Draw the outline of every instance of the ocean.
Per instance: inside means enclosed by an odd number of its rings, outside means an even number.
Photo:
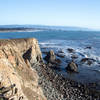
[[[59,57],[56,58],[62,59],[61,60],[62,62],[60,66],[61,68],[61,70],[56,72],[59,74],[61,74],[65,77],[67,77],[80,82],[86,82],[84,83],[91,82],[100,82],[100,32],[98,31],[71,31],[53,30],[44,30],[46,31],[29,32],[0,32],[0,39],[6,39],[23,38],[31,38],[33,37],[38,39],[40,47],[43,53],[45,51],[50,51],[48,50],[53,49],[57,55],[58,52],[60,54],[58,55],[64,56],[63,58]],[[75,60],[75,61],[78,65],[78,69],[79,73],[72,73],[74,74],[67,73],[65,69],[69,61],[70,62],[72,60],[72,56],[74,55],[78,57]],[[91,65],[89,65],[85,62],[86,63],[81,63],[81,60],[84,58],[89,58],[93,61]],[[74,50],[74,52],[73,53],[69,53],[67,49],[70,48]],[[45,55],[46,54],[43,54],[43,58]]]

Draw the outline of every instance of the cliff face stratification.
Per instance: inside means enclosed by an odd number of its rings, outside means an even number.
[[[38,84],[38,76],[35,70],[33,69],[32,69],[31,65],[36,66],[33,64],[35,64],[42,61],[42,59],[41,52],[39,47],[38,42],[36,39],[32,38],[30,39],[22,39],[4,40],[0,40],[0,97],[5,98],[10,98],[6,100],[46,100],[45,96],[43,94],[42,90]]]

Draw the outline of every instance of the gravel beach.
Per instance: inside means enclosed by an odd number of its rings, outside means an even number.
[[[90,86],[85,84],[84,85],[82,84],[69,79],[64,78],[62,75],[58,75],[52,67],[44,64],[39,65],[39,64],[36,65],[32,67],[37,71],[37,72],[39,76],[39,85],[42,87],[44,94],[47,98],[47,100],[100,100],[100,92],[95,89],[95,83],[93,88],[93,83],[92,85],[92,89],[90,84]]]

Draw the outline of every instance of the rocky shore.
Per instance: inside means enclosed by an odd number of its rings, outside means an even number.
[[[42,54],[39,47],[38,42],[36,39],[16,39],[12,40],[0,40],[0,100],[100,100],[100,90],[96,88],[98,84],[94,83],[87,84],[83,84],[72,80],[68,78],[63,77],[63,75],[59,73],[58,75],[57,70],[60,70],[59,65],[62,62],[58,59],[56,59],[56,56],[53,51],[51,51],[48,53],[46,53],[46,57],[44,59],[47,61],[45,62],[43,61]],[[77,69],[77,65],[73,62],[68,65],[68,67],[73,67],[74,65],[76,69],[75,72]],[[68,50],[71,52],[72,52],[72,50]]]
[[[46,96],[47,100],[100,100],[100,91],[96,90],[95,86],[96,86],[95,82],[93,85],[93,83],[88,85],[79,83],[69,79],[64,78],[62,75],[57,74],[53,68],[52,67],[52,66],[47,65],[43,64],[37,67],[35,66],[32,68],[34,69],[38,72],[39,78],[39,84],[42,88],[45,96]]]
[[[35,66],[33,66],[33,70],[34,69],[38,72],[39,78],[39,84],[42,88],[45,96],[46,96],[47,100],[100,100],[100,91],[96,88],[97,84],[95,83],[84,84],[71,80],[67,78],[64,78],[62,74],[58,74],[57,75],[56,70],[58,70],[59,66],[57,66],[56,61],[54,64],[54,60],[55,56],[53,52],[53,51],[50,51],[47,55],[48,59],[47,60],[49,59],[50,60],[49,63],[45,64],[42,63],[42,64],[37,67]],[[51,54],[49,53],[51,52]],[[51,55],[51,57],[49,56]],[[50,63],[51,61],[51,65]]]

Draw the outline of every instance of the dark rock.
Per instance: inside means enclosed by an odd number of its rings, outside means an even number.
[[[55,55],[61,58],[64,58],[66,56],[62,54],[57,53],[59,54],[57,54]]]
[[[75,50],[71,48],[69,48],[67,50],[69,53],[73,53]]]
[[[79,57],[76,55],[72,55],[71,58],[73,59],[77,59]]]
[[[59,63],[60,65],[61,61],[60,59],[56,59],[55,61],[58,65]]]
[[[32,47],[28,49],[23,55],[24,60],[29,60],[30,62],[31,59]]]
[[[47,47],[41,47],[41,49],[47,49]]]
[[[84,49],[92,49],[92,47],[90,46],[88,46]]]
[[[66,68],[68,72],[69,71],[74,72],[78,72],[78,65],[73,61],[69,63]]]
[[[40,55],[36,55],[38,56],[36,58],[38,62],[42,63],[43,61],[43,60]]]
[[[85,62],[89,60],[89,58],[84,58],[81,60],[81,62]]]
[[[61,50],[59,50],[58,53],[65,53]]]
[[[49,63],[46,65],[55,69],[60,69],[59,65],[61,64],[61,60],[59,59],[55,59],[55,61],[51,63]]]
[[[96,61],[95,60],[90,58],[83,58],[81,61],[81,63],[86,63],[88,65],[94,64],[92,63]]]
[[[47,62],[48,63],[54,63],[56,59],[56,58],[55,54],[53,50],[51,50],[46,54],[48,55],[44,58]]]
[[[46,51],[41,52],[44,54],[48,54],[48,52]]]
[[[59,92],[56,92],[61,94],[61,96],[64,96],[61,98],[54,98],[55,96],[53,95],[53,97],[49,94],[51,98],[47,100],[57,100],[55,99],[60,100],[66,100],[66,98],[69,100],[100,100],[100,95],[95,91],[97,91],[96,87],[95,90],[94,90],[93,91],[90,87],[90,84],[88,87],[88,84],[83,83],[79,83],[75,81],[73,81],[70,79],[63,77],[63,76],[62,74],[58,74],[50,67],[39,67],[43,69],[43,70],[41,70],[38,72],[41,73],[47,78],[44,79],[48,79],[42,83],[41,84],[43,85],[40,85],[44,88],[45,88],[46,91],[45,93],[47,93],[46,95],[48,96],[47,94],[48,94],[47,89],[49,91],[50,84],[49,86],[47,82],[50,82],[48,81],[52,82],[53,89],[55,89]],[[97,85],[95,84],[91,84],[92,87],[93,86],[93,89],[95,88],[94,87]],[[53,91],[52,90],[52,87],[49,93],[51,93],[51,90],[52,92],[53,93],[55,93],[55,91]],[[40,76],[41,77],[42,75],[40,74]],[[35,67],[38,69],[39,69],[39,68]],[[44,68],[45,68],[46,68],[45,71]],[[45,83],[46,81],[46,85]],[[46,88],[44,87],[48,87]],[[98,99],[97,97],[98,95]]]
[[[93,64],[93,62],[89,60],[87,63],[89,65]]]

